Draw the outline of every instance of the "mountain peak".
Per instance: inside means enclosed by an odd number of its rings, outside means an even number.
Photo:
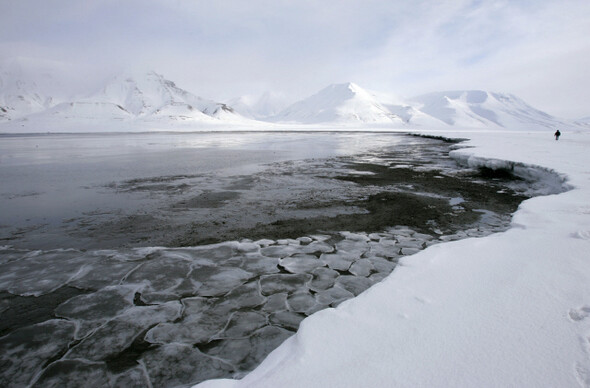
[[[356,84],[351,82],[332,84],[323,89],[316,94],[336,94],[342,96],[342,97],[347,96],[353,96],[360,93],[367,93],[366,91]]]
[[[333,84],[321,90],[313,96],[298,102],[287,108],[274,117],[272,121],[285,122],[318,123],[378,123],[382,124],[401,123],[402,121],[399,117],[393,114],[385,107],[371,94],[354,83]]]

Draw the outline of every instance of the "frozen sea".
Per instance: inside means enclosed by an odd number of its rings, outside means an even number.
[[[346,132],[280,133],[242,133],[57,134],[0,136],[0,310],[3,319],[0,325],[0,385],[10,387],[31,386],[189,386],[209,378],[242,376],[261,362],[267,354],[295,332],[304,317],[358,295],[393,271],[400,257],[411,255],[432,244],[505,230],[520,201],[532,195],[530,183],[514,177],[506,170],[468,169],[447,155],[458,143],[393,133]]]

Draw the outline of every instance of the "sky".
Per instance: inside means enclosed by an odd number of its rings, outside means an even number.
[[[535,107],[558,117],[577,118],[590,116],[590,0],[413,0],[207,0],[101,0],[85,0],[0,0],[0,61],[17,57],[41,63],[60,64],[74,84],[99,83],[107,76],[124,71],[140,72],[154,70],[196,95],[221,101],[247,94],[260,94],[266,91],[282,93],[294,100],[306,97],[333,83],[354,82],[364,88],[408,97],[435,91],[466,89],[478,89],[515,94]]]

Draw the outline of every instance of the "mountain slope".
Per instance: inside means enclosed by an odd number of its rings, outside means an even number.
[[[84,97],[67,99],[63,102],[53,105],[45,104],[19,120],[17,125],[25,130],[27,128],[48,130],[115,131],[144,130],[153,126],[164,128],[178,124],[183,125],[229,123],[238,123],[246,120],[237,114],[227,105],[198,97],[176,86],[175,83],[154,72],[135,76],[126,75],[114,77],[96,93],[88,94]]]
[[[18,62],[14,61],[9,63],[3,63],[0,67],[0,121],[5,120],[11,120],[26,116],[30,114],[42,111],[51,105],[52,99],[41,92],[37,84],[26,72]]]
[[[110,103],[120,106],[131,115],[140,118],[183,120],[209,120],[213,118],[237,118],[232,109],[224,104],[200,98],[176,86],[175,83],[154,72],[150,72],[139,77],[123,76],[116,77],[110,82],[97,94],[84,99],[85,102],[93,102]]]
[[[476,90],[468,91],[448,91],[431,93],[412,98],[413,103],[420,111],[433,117],[449,125],[476,128],[512,128],[516,129],[523,128],[553,128],[557,126],[568,125],[565,121],[556,118],[532,107],[514,95],[489,92]]]
[[[378,101],[376,97],[353,83],[331,85],[310,97],[295,103],[269,120],[277,122],[294,122],[306,124],[321,123],[345,123],[400,124],[404,121],[398,116],[392,113]]]

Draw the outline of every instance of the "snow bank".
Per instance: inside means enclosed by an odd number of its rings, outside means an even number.
[[[567,176],[554,170],[553,169],[514,161],[491,158],[485,158],[463,151],[451,151],[450,156],[460,164],[471,168],[486,169],[494,171],[502,171],[522,179],[526,182],[528,188],[525,193],[532,196],[556,194],[566,191],[572,188],[567,182]]]
[[[341,304],[338,308],[321,311],[304,320],[297,334],[286,341],[255,370],[241,380],[214,380],[202,383],[198,387],[316,387],[455,386],[484,387],[513,386],[590,387],[590,255],[590,153],[590,133],[566,133],[559,142],[552,139],[551,133],[513,133],[508,137],[500,133],[462,132],[456,137],[470,137],[469,148],[456,151],[455,156],[468,162],[489,167],[517,167],[526,177],[528,164],[565,174],[572,190],[560,194],[534,198],[524,202],[513,217],[513,229],[483,238],[474,238],[433,246],[413,256],[405,258],[390,276],[357,297]]]

